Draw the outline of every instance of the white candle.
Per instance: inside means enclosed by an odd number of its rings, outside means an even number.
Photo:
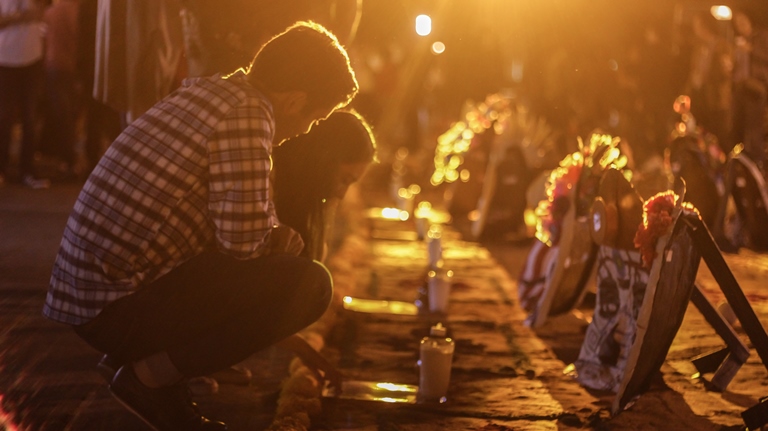
[[[428,289],[429,307],[431,312],[438,313],[444,313],[447,311],[452,283],[453,272],[449,270],[447,271],[441,271],[437,272],[433,271],[429,271]]]
[[[427,234],[427,240],[428,263],[430,268],[437,268],[442,258],[442,242],[441,244],[442,228],[438,225],[432,225]]]

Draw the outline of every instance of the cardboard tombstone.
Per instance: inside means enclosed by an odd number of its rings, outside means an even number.
[[[472,235],[475,239],[490,238],[500,238],[511,233],[517,233],[525,228],[524,215],[526,207],[526,193],[528,186],[533,179],[533,174],[527,165],[521,149],[515,145],[504,149],[504,155],[492,154],[486,169],[486,174],[477,208],[478,217],[473,221],[471,228]]]
[[[575,370],[577,380],[583,385],[592,389],[616,392],[620,384],[630,349],[635,338],[636,322],[644,296],[648,279],[648,269],[643,266],[641,255],[634,245],[634,237],[642,220],[642,199],[629,182],[618,170],[610,169],[602,176],[597,197],[593,203],[590,229],[592,238],[599,246],[596,275],[597,293],[594,316],[587,328],[578,359],[571,368]]]
[[[636,334],[625,363],[623,376],[617,389],[612,408],[614,414],[620,412],[637,396],[648,389],[653,375],[658,372],[681,325],[692,294],[701,256],[694,243],[691,232],[681,218],[682,213],[693,211],[683,207],[681,203],[685,194],[685,183],[679,179],[674,187],[677,197],[676,204],[671,213],[671,223],[663,236],[659,237],[653,250],[654,257],[650,269],[644,297],[636,319]]]
[[[438,137],[434,156],[435,169],[430,180],[432,185],[449,184],[444,196],[449,213],[456,219],[463,219],[478,208],[478,202],[485,194],[484,189],[486,183],[495,179],[489,177],[488,167],[495,165],[498,159],[496,152],[496,124],[509,108],[510,99],[500,94],[491,94],[482,102],[478,104],[468,100],[463,108],[463,119],[452,124],[450,128]]]
[[[738,245],[742,244],[754,250],[768,250],[768,231],[765,227],[768,223],[768,193],[764,176],[752,159],[745,153],[741,151],[741,147],[737,147],[732,153],[727,166],[726,192],[718,213],[718,218],[714,227],[715,233],[722,234],[724,230],[725,216],[728,199],[732,197],[740,227],[739,231],[733,233],[736,238],[728,238]]]
[[[500,118],[494,128],[497,132],[488,161],[481,193],[476,210],[476,218],[472,221],[471,232],[475,239],[486,239],[508,237],[515,239],[531,235],[526,231],[525,212],[528,206],[527,191],[541,172],[548,171],[549,167],[556,166],[561,156],[555,140],[555,133],[543,118],[534,116],[524,106],[512,103],[499,113]],[[538,203],[537,199],[531,206],[535,207]]]
[[[469,214],[477,208],[479,198],[483,195],[483,190],[488,174],[487,169],[492,152],[493,131],[486,130],[473,136],[468,150],[462,154],[462,163],[459,169],[469,172],[469,178],[465,181],[454,181],[450,183],[445,195],[447,208],[450,214],[456,219],[467,219]]]
[[[698,125],[691,111],[691,98],[686,95],[679,95],[673,105],[674,111],[681,115],[680,120],[675,126],[672,133],[671,140],[664,151],[665,163],[670,173],[676,180],[682,178],[686,185],[686,201],[692,204],[698,211],[705,223],[710,226],[714,223],[718,210],[718,201],[724,190],[722,174],[726,157],[721,148],[715,135],[708,132]]]
[[[556,262],[559,249],[558,246],[550,246],[540,241],[536,240],[528,253],[525,264],[518,279],[518,299],[521,307],[531,316],[535,310],[544,291],[548,274],[552,273],[554,265]]]
[[[525,323],[532,327],[540,327],[548,317],[567,313],[579,304],[585,295],[589,281],[594,272],[598,246],[591,238],[590,227],[590,209],[603,174],[609,168],[626,169],[628,158],[619,147],[620,139],[598,133],[593,133],[588,144],[580,143],[580,150],[566,157],[557,169],[552,171],[547,187],[547,199],[541,201],[536,211],[539,222],[537,229],[537,238],[549,246],[549,250],[534,246],[519,280],[519,296],[529,315]],[[546,262],[547,266],[530,272],[529,265]],[[532,273],[543,273],[543,278],[533,279],[525,278]]]
[[[576,193],[572,193],[568,198],[570,205],[562,220],[560,238],[550,259],[552,259],[546,273],[541,294],[527,321],[531,327],[538,327],[544,324],[548,317],[565,313],[573,309],[584,297],[589,279],[592,275],[597,254],[597,247],[591,238],[588,217],[578,214],[576,200]]]

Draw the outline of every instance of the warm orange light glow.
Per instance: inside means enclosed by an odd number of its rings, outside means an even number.
[[[432,44],[431,49],[432,53],[437,55],[442,54],[445,50],[445,45],[443,42],[437,41]]]
[[[517,83],[521,83],[523,79],[524,65],[522,61],[517,60],[512,62],[511,74],[512,80]]]
[[[333,395],[345,399],[350,399],[381,402],[388,403],[404,403],[413,404],[417,402],[418,386],[413,385],[384,382],[358,381],[344,380],[340,393]],[[330,396],[332,392],[325,386],[323,396]]]
[[[415,304],[401,301],[395,301],[377,300],[356,298],[345,296],[343,299],[343,308],[347,310],[361,313],[382,314],[407,315],[414,315],[418,314],[418,309]]]
[[[464,161],[464,154],[468,152],[476,135],[484,133],[490,130],[496,133],[501,133],[497,128],[511,113],[509,105],[509,99],[498,94],[488,95],[485,101],[479,104],[469,103],[465,107],[464,120],[455,123],[445,132],[437,138],[437,145],[435,149],[434,165],[435,169],[430,179],[430,183],[435,186],[445,183],[451,183],[460,179],[465,182],[469,180],[469,171],[459,170]]]
[[[418,206],[414,212],[414,216],[418,219],[429,219],[430,215],[432,211],[430,203],[428,202],[421,202]],[[426,203],[426,205],[422,205],[425,204]]]
[[[537,221],[537,217],[534,210],[530,208],[526,208],[524,212],[524,219],[526,226],[530,228],[534,228],[536,225]]]
[[[18,431],[18,428],[11,421],[11,416],[5,412],[0,408],[0,429],[11,431]],[[1,403],[4,395],[0,395],[0,401]]]
[[[400,210],[396,208],[383,208],[381,211],[381,217],[387,219],[393,219],[395,220],[400,219]]]
[[[442,236],[442,226],[438,224],[432,224],[429,229],[428,234],[428,238],[433,239],[440,239]]]
[[[414,389],[412,385],[398,384],[384,382],[380,383],[376,383],[375,387],[382,389],[390,391],[407,392],[414,392]]]
[[[401,161],[406,159],[405,158],[409,155],[409,150],[405,147],[400,147],[396,152],[395,156],[397,160]]]

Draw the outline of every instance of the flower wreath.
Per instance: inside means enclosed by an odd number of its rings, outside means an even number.
[[[464,163],[464,155],[472,149],[480,145],[481,137],[489,131],[495,134],[499,133],[496,124],[502,119],[511,116],[510,99],[500,94],[491,94],[482,102],[476,105],[468,100],[463,110],[463,120],[453,123],[449,129],[438,137],[434,160],[434,170],[429,182],[434,186],[444,183],[453,183],[460,178],[459,166]]]
[[[643,204],[643,222],[638,227],[634,240],[634,244],[640,251],[644,268],[650,268],[656,256],[656,246],[658,239],[667,234],[674,221],[672,216],[678,197],[673,191],[667,191],[656,194]]]
[[[537,221],[536,237],[542,242],[550,246],[557,244],[560,238],[560,230],[563,219],[570,206],[569,198],[581,175],[583,164],[581,154],[577,152],[566,157],[550,175],[546,190],[547,199],[541,201],[536,209]]]
[[[602,173],[609,168],[620,169],[627,179],[631,180],[631,172],[627,167],[629,158],[619,150],[620,138],[598,133],[592,133],[588,146],[579,138],[579,150],[565,157],[557,168],[552,171],[548,180],[546,190],[547,198],[541,201],[535,211],[537,222],[536,238],[550,246],[556,245],[559,241],[563,219],[570,206],[570,195],[576,190],[578,200],[591,204],[597,194],[597,186]]]

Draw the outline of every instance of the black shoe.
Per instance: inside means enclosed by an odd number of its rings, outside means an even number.
[[[113,396],[129,410],[140,418],[156,431],[227,431],[225,423],[211,421],[201,415],[196,404],[192,402],[188,389],[186,381],[168,387],[158,388],[150,388],[141,383],[130,365],[119,368],[109,388]]]
[[[51,186],[50,180],[37,178],[32,175],[24,175],[22,178],[22,184],[27,187],[31,189],[47,189]]]

